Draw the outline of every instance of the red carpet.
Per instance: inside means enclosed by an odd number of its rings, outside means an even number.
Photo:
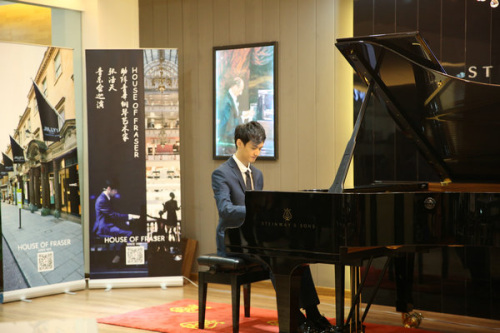
[[[127,327],[160,332],[177,333],[186,333],[190,330],[198,330],[198,301],[192,300],[182,300],[162,305],[151,307],[118,315],[97,319],[98,323]],[[256,308],[251,309],[250,318],[245,318],[243,308],[240,309],[240,332],[244,333],[271,332],[279,332],[276,311]],[[231,305],[227,304],[207,302],[205,329],[204,331],[225,332],[232,333],[232,328]],[[372,333],[416,333],[431,332],[418,329],[407,329],[400,327],[366,323],[366,331]]]

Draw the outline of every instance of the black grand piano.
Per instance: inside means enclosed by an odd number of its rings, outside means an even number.
[[[355,123],[353,132],[334,181],[330,189],[291,192],[275,191],[253,191],[246,194],[246,219],[242,227],[226,230],[226,244],[229,254],[247,254],[267,264],[275,276],[280,332],[297,332],[297,319],[289,314],[298,308],[297,289],[300,285],[301,268],[312,263],[335,264],[336,332],[364,332],[363,321],[374,296],[367,300],[364,313],[360,314],[360,298],[366,276],[357,268],[364,265],[367,269],[374,258],[387,258],[385,269],[391,260],[399,261],[395,268],[400,268],[396,309],[402,312],[411,311],[412,306],[409,294],[412,279],[405,266],[406,255],[436,247],[500,247],[500,122],[500,86],[473,82],[447,75],[419,33],[405,33],[338,39],[336,45],[367,87],[367,92]],[[433,168],[441,181],[436,183],[418,182],[380,182],[352,189],[344,189],[344,182],[356,143],[357,136],[371,98],[376,98],[385,105],[391,117],[405,135],[412,140],[422,155]],[[350,267],[352,300],[347,317],[344,309],[345,267]]]

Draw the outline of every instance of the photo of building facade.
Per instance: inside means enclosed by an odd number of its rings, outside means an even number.
[[[41,122],[33,84],[31,89],[26,92],[28,97],[28,104],[20,117],[19,122],[13,132],[12,138],[23,148],[26,162],[22,164],[14,164],[14,170],[2,179],[2,199],[15,204],[14,200],[16,191],[21,188],[23,207],[32,211],[41,209],[43,215],[51,214],[58,217],[62,214],[75,217],[81,217],[81,211],[78,174],[74,97],[73,64],[72,50],[49,47],[45,52],[37,73],[33,73],[33,80],[42,92],[48,102],[59,115],[60,141],[44,141]],[[4,152],[8,157],[13,154],[10,146]]]

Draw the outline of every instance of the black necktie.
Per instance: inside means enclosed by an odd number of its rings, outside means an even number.
[[[250,172],[248,169],[245,173],[246,177],[246,190],[252,190],[252,184]]]

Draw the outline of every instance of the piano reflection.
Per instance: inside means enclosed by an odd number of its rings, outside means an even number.
[[[419,33],[405,33],[341,39],[337,40],[336,46],[367,86],[367,91],[339,168],[330,189],[292,192],[276,191],[251,191],[246,194],[246,219],[242,227],[226,230],[226,244],[229,254],[245,253],[265,263],[275,274],[279,326],[280,332],[297,332],[297,319],[289,314],[297,310],[301,267],[314,263],[335,264],[335,332],[364,332],[363,322],[374,298],[363,300],[365,304],[363,314],[360,305],[366,274],[374,258],[387,258],[385,270],[392,259],[399,276],[397,292],[396,309],[404,314],[412,310],[411,293],[412,273],[405,275],[406,265],[403,253],[415,253],[434,247],[499,247],[500,213],[480,208],[491,202],[500,202],[500,86],[473,82],[447,75]],[[344,182],[368,103],[373,97],[385,105],[391,117],[407,137],[411,138],[421,153],[439,176],[440,183],[413,182],[409,183],[377,183],[345,190]],[[352,299],[349,313],[344,313],[345,267],[351,267],[351,287]],[[358,268],[363,265],[367,268],[361,274]]]

